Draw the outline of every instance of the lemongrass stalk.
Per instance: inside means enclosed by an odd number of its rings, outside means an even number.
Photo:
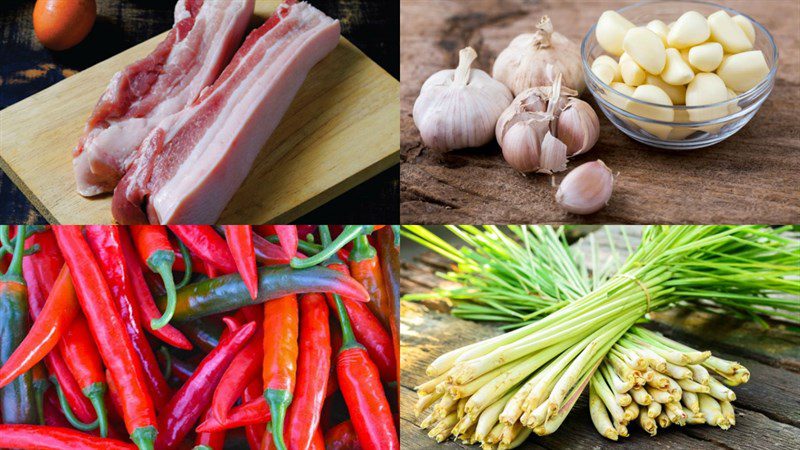
[[[579,381],[573,388],[562,405],[561,404],[556,414],[549,418],[545,423],[538,426],[533,429],[536,434],[541,436],[553,433],[558,429],[565,419],[590,381],[591,376],[595,372],[601,361],[602,355],[606,353],[611,345],[613,341],[605,346],[602,351],[601,356],[591,363],[580,377]],[[614,340],[618,339],[622,332],[618,332],[614,337]]]
[[[630,350],[623,347],[615,346],[610,352],[618,357],[631,367],[636,370],[643,371],[647,369],[647,361],[635,352]]]
[[[454,411],[440,421],[428,432],[428,436],[435,439],[438,442],[442,442],[448,438],[452,429],[455,425],[458,420]]]
[[[620,359],[614,355],[607,355],[606,359],[618,376],[628,384],[635,385],[637,376],[634,369],[627,365]]]
[[[618,440],[618,434],[616,429],[611,423],[608,412],[603,401],[601,400],[596,391],[595,383],[590,383],[590,391],[589,404],[590,416],[595,427],[600,434],[605,437],[614,441]]]
[[[612,394],[613,393],[617,403],[618,404],[623,407],[627,406],[631,403],[633,402],[631,395],[627,393],[623,394],[621,394],[617,393],[612,390]]]
[[[662,412],[656,417],[656,421],[660,428],[666,428],[670,426],[672,422],[667,414],[666,410],[662,410]]]
[[[453,367],[459,357],[471,349],[486,345],[491,339],[489,340],[476,342],[440,355],[430,363],[426,370],[426,374],[431,377],[438,377],[444,374]],[[504,335],[500,335],[495,338],[501,338]]]
[[[650,386],[645,386],[645,388],[648,393],[653,399],[653,401],[665,404],[673,401],[673,397],[668,391],[654,388]]]
[[[641,387],[635,387],[629,391],[629,392],[633,399],[636,403],[642,406],[647,406],[653,403],[653,398],[647,391],[647,390]]]
[[[725,360],[718,357],[712,356],[705,361],[702,365],[706,368],[714,371],[722,375],[732,376],[736,374],[737,371],[746,371],[746,368],[737,362]]]
[[[623,407],[617,403],[615,398],[605,381],[599,373],[596,373],[592,376],[590,385],[594,390],[595,395],[602,401],[605,408],[609,413],[616,425],[621,424],[625,421],[625,415]]]
[[[710,390],[708,394],[718,400],[736,401],[736,396],[734,392],[712,377],[709,381],[709,386]]]
[[[442,374],[423,383],[415,387],[415,389],[420,396],[436,392],[436,387],[442,384],[446,381],[446,375]]]
[[[685,407],[683,409],[685,414],[687,415],[686,423],[694,425],[701,424],[705,424],[706,420],[703,413],[693,413]]]
[[[657,372],[651,370],[646,373],[650,378],[648,379],[647,384],[657,389],[669,390],[670,384],[670,378]]]
[[[508,450],[516,448],[523,444],[528,437],[529,437],[533,430],[527,428],[523,428],[511,442],[507,445],[502,443],[498,446],[498,450]]]
[[[736,419],[735,412],[731,402],[726,400],[724,400],[719,402],[722,415],[728,422],[731,426],[735,426]]]
[[[662,335],[643,328],[636,328],[640,336],[646,336],[668,348],[674,349],[683,353],[687,362],[686,364],[699,364],[707,360],[711,356],[711,352],[707,351],[697,351],[689,347],[667,338]]]
[[[436,420],[443,419],[452,412],[455,412],[457,406],[458,400],[446,393],[434,406],[433,415]]]
[[[648,403],[646,410],[646,414],[650,417],[654,419],[660,415],[662,411],[662,404],[657,402],[653,402],[649,404]]]
[[[511,389],[515,385],[520,382],[540,367],[571,346],[575,342],[570,340],[555,345],[542,350],[509,370],[501,375],[489,381],[470,397],[465,407],[465,412],[477,419],[480,412]]]
[[[471,417],[466,415],[462,415],[451,431],[451,434],[455,437],[461,436],[466,433],[471,429],[474,428],[475,422]]]
[[[696,414],[700,412],[699,401],[698,394],[684,389],[683,395],[681,400],[686,407],[691,411]]]
[[[423,419],[420,423],[420,428],[425,429],[429,428],[429,427],[435,423],[437,419],[434,417],[433,413],[431,413]]]
[[[657,427],[656,423],[653,418],[648,415],[646,411],[642,410],[638,417],[639,423],[643,430],[650,434],[651,436],[655,436],[657,432]]]
[[[444,395],[441,393],[434,392],[429,394],[425,395],[419,397],[414,407],[415,416],[419,417],[422,412],[426,410]]]
[[[699,393],[710,393],[710,386],[701,384],[693,380],[687,379],[677,380],[678,384],[684,392]]]
[[[618,393],[625,393],[634,387],[634,383],[633,379],[625,381],[611,368],[608,363],[602,364],[600,369],[607,383]]]
[[[625,423],[631,422],[631,421],[635,420],[638,415],[640,410],[639,406],[635,403],[631,403],[631,404],[624,408],[624,419]]]
[[[492,430],[498,423],[499,417],[506,403],[513,395],[514,391],[512,390],[484,410],[478,418],[475,433],[476,440],[481,441],[485,441]]]
[[[668,416],[673,423],[685,426],[688,416],[683,410],[680,404],[676,402],[671,402],[664,404],[663,408],[666,410]]]
[[[569,365],[582,349],[582,345],[575,345],[567,351],[560,355],[540,371],[540,376],[523,403],[526,418],[531,413],[548,398],[555,384]]]
[[[523,404],[528,395],[546,371],[544,370],[540,370],[521,386],[511,397],[504,406],[502,411],[499,416],[499,421],[508,425],[512,424],[519,419],[523,412]]]
[[[467,399],[463,398],[460,398],[457,404],[456,412],[457,414],[457,418],[460,420],[464,415],[464,407],[466,403]]]
[[[485,439],[484,443],[491,444],[498,444],[502,437],[502,433],[505,425],[501,423],[497,423],[492,429]]]
[[[448,392],[456,398],[462,399],[473,395],[488,383],[504,374],[509,372],[513,369],[527,362],[523,359],[500,366],[493,370],[482,375],[466,384],[461,385],[457,384],[453,384],[449,385]]]
[[[524,427],[520,422],[516,422],[512,425],[505,425],[501,438],[500,445],[510,445],[521,431]]]
[[[705,394],[700,394],[698,395],[701,412],[704,414],[706,422],[710,425],[719,427],[725,429],[731,425],[729,423],[722,414],[720,403],[716,399],[709,395]]]
[[[692,374],[692,380],[699,383],[704,385],[708,385],[710,377],[710,375],[707,369],[701,365],[692,364],[686,367],[691,370]]]
[[[659,371],[666,374],[675,380],[687,379],[691,379],[693,376],[693,372],[688,367],[675,365],[667,362],[665,371]]]

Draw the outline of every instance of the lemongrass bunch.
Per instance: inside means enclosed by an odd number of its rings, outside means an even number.
[[[613,276],[603,276],[599,285],[573,280],[570,286],[576,289],[571,298],[558,298],[544,317],[511,332],[446,353],[432,362],[426,373],[433,378],[419,387],[418,413],[433,408],[422,424],[438,441],[454,436],[492,448],[508,448],[526,428],[540,435],[552,433],[558,428],[608,352],[628,329],[648,312],[675,304],[701,300],[723,309],[741,309],[752,312],[767,307],[788,317],[798,305],[769,297],[773,293],[800,294],[796,279],[796,267],[799,257],[797,241],[781,236],[784,230],[749,226],[653,226],[644,229],[642,242]],[[507,260],[489,265],[485,258],[513,247],[509,242],[495,248],[499,239],[469,230],[470,238],[479,237],[485,263],[470,265],[466,262],[479,260],[474,254],[463,250],[459,253],[443,241],[437,244],[452,259],[466,257],[459,265],[472,269],[479,292],[510,286],[510,280],[525,278],[521,272],[507,269],[515,262]],[[553,277],[568,278],[572,270],[561,264],[547,265],[547,257],[528,252],[528,268],[550,267]],[[530,283],[526,287],[530,297],[544,297],[543,284]],[[636,403],[629,403],[623,413],[630,421],[640,416]],[[528,227],[511,228],[525,243],[532,233]],[[595,391],[592,411],[599,413],[599,392]],[[616,366],[637,382],[636,376],[627,373],[624,363]],[[612,352],[609,361],[625,360]],[[665,379],[647,371],[663,384]],[[704,405],[713,407],[706,398]],[[504,277],[496,276],[506,270]]]
[[[590,417],[597,431],[606,438],[613,440],[628,436],[628,424],[636,423],[653,437],[659,428],[665,428],[672,425],[706,424],[726,430],[735,424],[736,419],[732,403],[736,398],[735,393],[723,384],[736,385],[749,381],[749,371],[742,365],[713,356],[707,351],[698,351],[667,338],[660,334],[638,327],[634,327],[615,344],[591,379],[590,386]]]

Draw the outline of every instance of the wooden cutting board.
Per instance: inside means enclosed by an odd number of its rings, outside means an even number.
[[[343,37],[337,48],[312,69],[281,123],[265,145],[244,183],[219,218],[221,223],[277,223],[290,221],[319,206],[398,162],[399,146],[399,82]],[[0,112],[0,167],[19,187],[47,220],[52,223],[104,224],[112,222],[110,195],[88,199],[77,194],[71,162],[71,152],[81,133],[85,122],[114,73],[151,52],[166,37],[164,33],[66,79]],[[251,25],[258,26],[281,2],[264,0],[256,2],[256,13]]]

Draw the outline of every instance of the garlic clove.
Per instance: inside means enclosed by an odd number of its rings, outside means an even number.
[[[595,144],[599,137],[599,120],[595,112],[589,104],[579,99],[572,98],[561,112],[557,120],[557,136],[567,147],[567,156],[575,156],[590,150]]]
[[[504,133],[497,138],[501,147],[503,156],[511,167],[521,172],[526,173],[537,171],[540,165],[540,150],[545,134],[549,132],[549,120],[544,113],[534,113],[534,118],[523,121],[518,121],[507,127]]]
[[[540,154],[540,166],[537,172],[549,174],[566,170],[567,156],[567,147],[562,141],[555,137],[548,131],[542,140]]]
[[[600,210],[608,203],[612,194],[614,181],[613,172],[600,160],[583,164],[570,172],[562,181],[556,194],[556,202],[568,212],[576,214],[591,214]]]

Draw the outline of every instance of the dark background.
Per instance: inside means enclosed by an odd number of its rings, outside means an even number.
[[[0,109],[7,107],[79,71],[89,67],[171,28],[173,23],[174,1],[154,0],[97,0],[98,16],[91,33],[77,47],[61,52],[53,52],[44,48],[35,37],[32,24],[33,0],[0,0]],[[310,0],[314,5],[332,17],[340,19],[343,35],[394,77],[399,79],[399,8],[397,0]],[[299,219],[296,223],[399,223],[399,166],[394,166]],[[4,173],[0,173],[0,223],[45,223],[44,219]]]

